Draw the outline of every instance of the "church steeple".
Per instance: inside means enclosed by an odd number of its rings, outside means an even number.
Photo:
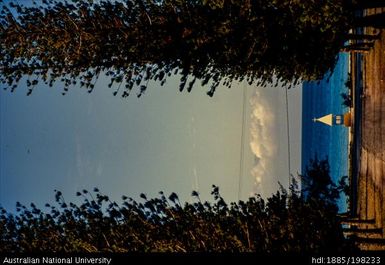
[[[337,125],[345,125],[346,127],[350,127],[351,125],[351,113],[349,112],[346,113],[342,115],[340,115],[328,114],[319,118],[314,118],[313,121],[316,122],[320,122],[330,126]]]
[[[333,124],[333,114],[330,114],[323,116],[319,118],[314,118],[313,121],[316,122],[316,121],[321,122],[330,126],[334,125]]]

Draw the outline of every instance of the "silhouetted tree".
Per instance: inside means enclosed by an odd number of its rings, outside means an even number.
[[[343,101],[342,104],[347,107],[352,107],[352,99],[350,95],[351,94],[344,93],[339,94],[341,95]]]
[[[250,83],[258,82],[264,84],[273,80],[273,76],[287,84],[303,79],[308,80],[320,79],[326,71],[334,66],[337,54],[352,20],[352,11],[344,7],[343,1],[329,0],[324,1],[312,0],[290,2],[281,0],[236,1],[224,0],[202,1],[180,0],[128,0],[116,2],[100,1],[45,1],[40,5],[25,7],[13,2],[1,4],[0,25],[1,48],[0,53],[0,81],[12,90],[16,88],[18,81],[26,75],[30,94],[40,79],[52,86],[55,79],[64,82],[64,95],[73,84],[78,83],[90,92],[94,89],[97,78],[102,72],[111,77],[109,87],[115,87],[114,93],[127,97],[135,85],[139,88],[138,97],[145,91],[149,80],[157,80],[164,84],[166,77],[174,73],[181,73],[180,89],[190,91],[197,79],[204,84],[211,82],[210,97],[221,82],[228,86],[234,81],[246,80]]]
[[[64,83],[63,95],[77,82],[91,93],[99,76],[102,72],[111,77],[109,87],[114,87],[114,95],[128,96],[134,87],[138,88],[138,97],[146,91],[149,80],[158,80],[163,85],[171,74],[180,73],[180,90],[190,91],[197,80],[204,84],[211,83],[208,93],[211,97],[220,83],[230,87],[232,82],[246,80],[250,83],[266,84],[274,79],[289,84],[304,80],[317,80],[334,67],[339,50],[347,39],[349,29],[354,25],[372,23],[377,19],[361,18],[354,20],[354,10],[380,5],[383,1],[303,0],[297,1],[275,0],[251,0],[243,1],[221,0],[126,0],[114,2],[104,1],[68,1],[42,0],[42,4],[25,7],[11,1],[1,1],[0,24],[0,81],[13,91],[22,77],[26,76],[29,95],[40,79],[52,86],[57,79]]]
[[[346,191],[346,177],[341,178],[338,183],[339,184],[334,183],[330,174],[330,167],[329,163],[327,159],[319,160],[316,156],[316,158],[310,160],[308,164],[305,168],[305,171],[302,176],[301,174],[302,192],[306,200],[324,201],[328,204],[336,206],[336,202],[340,197],[340,193]]]
[[[172,252],[206,251],[215,252],[231,251],[236,252],[281,253],[285,252],[298,253],[310,252],[315,253],[350,251],[356,251],[350,240],[344,238],[337,217],[337,211],[335,205],[329,201],[304,199],[294,184],[288,192],[282,189],[265,201],[259,196],[251,197],[246,201],[227,204],[221,196],[217,186],[212,187],[213,202],[202,202],[198,192],[193,192],[196,202],[182,204],[174,192],[167,199],[162,191],[159,198],[150,199],[141,193],[142,203],[123,195],[121,204],[112,201],[96,189],[93,194],[85,190],[76,194],[84,199],[81,205],[66,202],[61,192],[57,191],[55,195],[56,201],[55,205],[47,204],[48,212],[39,209],[33,204],[29,207],[17,203],[17,214],[12,214],[0,208],[0,252],[13,252],[17,253],[38,252]]]

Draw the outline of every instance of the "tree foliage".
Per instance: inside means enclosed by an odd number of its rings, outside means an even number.
[[[342,191],[345,195],[349,195],[349,187],[347,183],[347,176],[342,176],[337,183],[334,182],[330,174],[330,167],[329,163],[327,159],[319,160],[316,156],[316,158],[310,160],[308,164],[305,169],[305,173],[301,176],[302,192],[305,198],[313,200],[321,200],[328,204],[332,205],[336,205]]]
[[[316,253],[354,251],[355,247],[349,240],[344,238],[337,215],[338,210],[335,201],[335,187],[321,184],[322,188],[303,197],[294,180],[289,193],[283,188],[265,200],[259,196],[251,197],[246,201],[235,202],[228,204],[221,196],[217,185],[212,187],[213,202],[202,202],[198,192],[194,191],[192,195],[197,201],[182,204],[176,194],[172,193],[167,199],[162,191],[157,198],[150,199],[143,193],[139,202],[123,195],[121,204],[112,201],[97,189],[92,192],[85,190],[76,194],[84,199],[80,205],[66,202],[61,192],[56,191],[56,205],[46,204],[47,211],[40,210],[32,203],[29,208],[17,202],[17,214],[11,214],[2,208],[0,216],[0,252],[153,252],[189,252],[193,251],[218,252],[254,252],[268,254],[289,252],[294,253]],[[314,170],[308,171],[312,177]]]
[[[0,25],[0,81],[13,92],[22,76],[28,76],[29,95],[40,80],[52,86],[57,79],[65,84],[63,95],[77,82],[91,93],[99,75],[105,72],[110,78],[109,87],[114,87],[114,95],[129,96],[133,88],[138,88],[137,96],[141,96],[147,88],[149,80],[158,80],[163,85],[169,75],[177,73],[181,74],[180,89],[190,91],[197,80],[204,84],[210,84],[208,95],[212,96],[219,85],[231,86],[232,81],[245,81],[262,85],[273,81],[273,77],[287,85],[303,80],[317,80],[334,67],[339,49],[344,43],[352,18],[352,11],[342,0],[298,0],[294,1],[278,0],[250,0],[244,1],[224,0],[124,0],[115,2],[90,0],[86,1],[70,0],[66,1],[42,0],[41,4],[26,8],[17,3],[1,4]]]

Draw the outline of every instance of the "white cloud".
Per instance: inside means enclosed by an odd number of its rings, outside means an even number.
[[[251,107],[250,140],[250,148],[255,157],[253,166],[251,170],[251,173],[254,178],[254,189],[256,193],[261,193],[262,191],[264,179],[274,174],[274,164],[276,159],[278,147],[276,133],[276,118],[271,105],[265,97],[261,96],[260,91],[256,91],[252,96],[250,100]]]

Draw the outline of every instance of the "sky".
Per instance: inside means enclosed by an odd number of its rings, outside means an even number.
[[[207,88],[196,85],[190,93],[178,91],[178,77],[173,77],[163,87],[152,81],[145,95],[138,99],[134,94],[125,99],[112,96],[113,89],[107,87],[108,80],[102,77],[98,81],[94,92],[90,94],[78,87],[71,89],[67,95],[62,96],[60,82],[52,88],[42,85],[37,86],[31,96],[26,96],[27,91],[23,81],[14,93],[0,89],[0,204],[7,209],[14,210],[16,201],[26,204],[33,202],[42,207],[45,203],[54,201],[54,189],[60,190],[68,200],[75,201],[75,191],[97,187],[113,199],[119,201],[122,194],[137,198],[141,192],[155,198],[160,190],[166,193],[176,192],[183,201],[191,201],[191,190],[197,190],[204,200],[212,200],[210,193],[212,184],[219,186],[222,196],[228,201],[244,200],[256,192],[266,196],[277,190],[279,181],[285,186],[288,180],[285,90],[281,88],[260,88],[237,83],[230,89],[220,86],[212,99],[206,95]],[[296,175],[300,168],[301,86],[289,89],[292,174]],[[243,92],[245,88],[246,94],[244,135],[244,161],[240,170],[242,122],[243,118]],[[240,180],[239,172],[243,172]]]

